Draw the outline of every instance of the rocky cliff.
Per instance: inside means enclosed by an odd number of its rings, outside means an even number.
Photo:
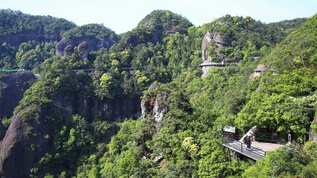
[[[97,116],[104,120],[112,122],[122,122],[126,119],[136,119],[141,116],[141,101],[140,96],[136,96],[132,98],[117,98],[111,99],[107,98],[102,100],[100,100],[93,98],[87,98],[80,93],[78,93],[75,99],[75,103],[65,99],[64,96],[60,95],[55,97],[53,104],[55,107],[64,111],[67,117],[69,117],[74,114],[80,114],[84,112],[88,112],[90,118],[94,118]]]
[[[0,153],[0,177],[4,178],[23,177],[29,177],[30,170],[50,149],[49,140],[45,138],[45,135],[49,135],[51,131],[50,127],[43,121],[43,113],[39,107],[34,105],[26,108],[13,117],[10,125],[2,142]]]
[[[202,39],[202,44],[201,49],[202,47],[202,53],[203,63],[208,63],[213,62],[214,58],[213,60],[209,54],[208,55],[207,49],[210,48],[210,44],[211,42],[215,42],[217,46],[217,47],[215,50],[216,54],[222,62],[225,62],[226,56],[218,51],[223,47],[231,46],[231,40],[228,38],[219,34],[220,33],[214,32],[207,32],[204,36],[203,41]],[[203,72],[202,77],[206,77],[208,74],[211,68],[211,66],[206,66],[202,67]]]
[[[61,56],[71,55],[74,51],[74,47],[77,46],[77,50],[79,55],[82,60],[85,59],[90,51],[97,51],[102,48],[106,48],[109,49],[114,43],[114,41],[112,39],[108,38],[104,39],[100,39],[97,41],[93,41],[87,38],[83,38],[75,41],[70,40],[70,39],[63,38],[55,45],[56,55]]]
[[[6,130],[1,121],[0,124],[0,142],[1,144],[1,140],[4,138],[6,131]]]
[[[317,118],[314,118],[314,119],[311,125],[309,132],[309,141],[317,141],[317,130],[315,129],[313,129],[312,125],[317,124]]]
[[[18,106],[19,102],[23,97],[24,92],[29,88],[32,81],[36,79],[35,75],[30,71],[25,71],[23,72],[18,72],[14,74],[9,75],[0,79],[2,84],[2,93],[0,99],[0,118],[6,117],[9,118],[13,115],[13,111],[16,106]]]
[[[56,41],[60,41],[62,37],[60,33],[51,35],[47,34],[41,35],[41,36],[36,33],[38,32],[28,32],[30,33],[23,34],[19,34],[11,35],[3,37],[0,37],[0,44],[2,44],[5,42],[6,42],[12,46],[15,47],[19,47],[20,45],[21,44],[25,42],[32,41],[34,40],[37,44],[46,43],[53,43]]]
[[[218,52],[222,47],[231,46],[231,42],[230,39],[224,36],[223,36],[216,32],[207,32],[204,36],[202,43],[202,55],[204,62],[205,63],[212,62],[213,59],[208,55],[206,48],[210,48],[209,43],[213,41],[216,42],[217,46],[217,48],[215,51],[218,57],[222,60],[224,60],[226,56]]]
[[[152,93],[157,96],[148,96],[145,93],[141,102],[142,118],[142,119],[146,119],[146,118],[149,114],[153,118],[154,118],[156,130],[156,133],[158,133],[160,125],[163,120],[164,115],[169,111],[169,93],[158,93],[157,90],[162,84],[158,83],[154,83],[148,88],[148,93]]]

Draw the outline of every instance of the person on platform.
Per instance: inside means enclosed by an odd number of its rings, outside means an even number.
[[[245,145],[246,150],[247,149],[251,148],[251,140],[250,136],[246,135],[243,140]]]

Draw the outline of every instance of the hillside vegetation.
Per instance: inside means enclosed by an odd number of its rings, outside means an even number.
[[[19,11],[15,11],[8,9],[6,10],[0,10],[0,38],[3,37],[10,35],[27,33],[30,32],[35,32],[40,36],[46,34],[55,34],[64,31],[66,31],[76,26],[75,24],[64,19],[60,18],[56,18],[49,16],[37,16],[25,14]]]
[[[32,168],[25,171],[32,177],[217,177],[263,177],[296,176],[313,177],[317,176],[316,142],[307,142],[303,145],[305,137],[311,128],[317,128],[312,122],[316,116],[317,62],[317,45],[316,38],[317,14],[309,19],[298,19],[271,24],[265,24],[248,17],[234,17],[227,15],[196,28],[186,18],[168,11],[157,10],[144,18],[135,29],[123,35],[121,39],[108,50],[104,48],[91,52],[85,60],[80,60],[76,52],[69,56],[54,56],[55,45],[51,43],[39,44],[30,42],[21,44],[17,50],[6,43],[2,45],[0,67],[12,67],[29,68],[41,73],[41,78],[26,91],[23,98],[15,109],[14,114],[24,113],[25,108],[37,106],[43,110],[37,122],[46,122],[52,131],[44,136],[49,142],[51,149],[34,163]],[[260,131],[271,133],[273,129],[279,135],[291,134],[295,143],[288,148],[281,148],[268,154],[264,160],[255,162],[243,156],[238,157],[239,161],[229,159],[227,151],[221,144],[221,134],[219,127],[228,125],[236,127],[236,135],[245,134],[250,128],[256,125]],[[91,99],[97,102],[112,99],[131,98],[142,95],[142,116],[135,120],[127,118],[123,123],[110,122],[111,118],[99,113],[92,115],[90,111],[84,110],[77,98]],[[228,39],[231,44],[218,50],[226,56],[226,60],[239,62],[238,66],[229,66],[221,68],[213,68],[205,78],[201,77],[202,71],[199,66],[202,62],[202,40],[207,32],[217,33]],[[84,38],[96,39],[117,36],[107,28],[96,24],[75,27],[63,33],[64,37],[71,39]],[[266,70],[258,77],[250,78],[259,64],[266,64]],[[43,136],[34,128],[26,133],[31,140]],[[68,108],[57,102],[62,96],[64,104],[70,103],[80,109],[74,109],[69,115]],[[216,42],[212,41],[207,53],[216,58]],[[94,72],[88,75],[81,71],[75,72],[71,69],[96,68]],[[7,125],[11,118],[1,118],[2,122]],[[37,150],[36,146],[26,145],[31,150]],[[123,66],[133,70],[124,71]],[[32,114],[31,110],[22,115]],[[22,117],[27,124],[28,118]],[[92,31],[86,30],[88,26]]]

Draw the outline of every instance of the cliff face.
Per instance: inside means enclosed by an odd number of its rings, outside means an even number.
[[[64,98],[63,94],[54,97],[53,101],[56,108],[64,110],[67,114],[67,116],[71,116],[72,114],[81,113],[85,110],[89,112],[92,118],[98,115],[106,120],[110,121],[123,122],[127,118],[133,118],[135,119],[141,116],[141,101],[140,96],[136,96],[132,98],[119,98],[111,99],[107,98],[102,100],[99,100],[95,98],[87,98],[81,93],[77,93],[76,97],[74,102],[70,102]],[[23,97],[24,92],[31,86],[29,82],[36,79],[35,75],[30,71],[25,71],[14,74],[1,78],[2,88],[2,97],[0,97],[0,118],[6,117],[9,118],[13,115],[14,108],[19,105],[20,101]]]
[[[30,169],[47,153],[51,153],[51,144],[50,140],[45,138],[46,135],[52,135],[52,130],[49,124],[43,121],[47,113],[60,113],[67,117],[69,117],[74,114],[88,114],[91,119],[97,117],[100,119],[109,121],[122,122],[126,119],[134,118],[135,119],[141,116],[140,95],[133,98],[113,99],[109,99],[99,100],[95,98],[86,98],[80,91],[72,101],[65,99],[65,97],[62,93],[54,97],[53,102],[54,107],[50,107],[50,112],[42,110],[39,106],[32,105],[24,109],[12,118],[11,123],[6,133],[2,124],[0,124],[0,138],[4,136],[0,152],[0,177],[8,178],[15,177],[29,177]],[[14,85],[17,77],[21,77],[21,74],[14,74],[5,79],[4,85],[6,90],[10,85]],[[11,94],[22,94],[20,89],[12,89]],[[21,98],[14,98],[15,102],[18,103]],[[6,92],[5,96],[9,98],[8,91],[4,91]],[[31,78],[35,78],[33,74],[30,72]],[[44,172],[39,172],[38,175],[43,175]],[[1,106],[1,112],[5,107]],[[18,104],[17,104],[11,109],[13,110]]]
[[[2,84],[2,97],[0,97],[0,118],[6,117],[9,118],[13,115],[13,111],[16,106],[18,106],[19,102],[23,97],[24,92],[30,87],[30,83],[28,83],[32,80],[35,80],[36,78],[32,72],[30,71],[23,71],[25,72],[20,72],[10,75],[7,76],[0,79]]]
[[[17,47],[21,46],[19,45],[25,42],[32,41],[34,40],[37,44],[46,43],[53,43],[56,41],[60,41],[62,37],[61,34],[55,34],[51,35],[49,34],[45,34],[41,36],[37,35],[37,33],[35,32],[30,32],[26,34],[19,34],[2,37],[0,39],[0,44],[6,42],[12,46]]]
[[[150,114],[152,118],[154,118],[155,121],[156,133],[158,133],[160,125],[163,120],[164,115],[169,111],[169,93],[161,93],[163,94],[159,94],[154,98],[147,98],[146,94],[145,96],[144,94],[144,99],[142,99],[141,104],[142,115],[142,119],[146,119],[147,115]],[[153,93],[157,93],[156,91],[159,86],[161,86],[162,85],[158,83],[154,83],[149,87],[148,91]]]
[[[229,38],[223,36],[216,32],[207,32],[204,37],[202,43],[202,56],[204,60],[204,63],[212,62],[212,61],[211,57],[210,57],[205,49],[208,48],[209,48],[209,44],[211,41],[215,41],[217,45],[217,49],[215,51],[218,57],[222,60],[226,59],[225,58],[225,56],[223,54],[219,53],[219,51],[222,47],[231,46],[231,42]]]
[[[226,56],[218,51],[223,47],[230,46],[231,46],[231,40],[228,38],[219,34],[220,33],[214,32],[207,32],[204,36],[204,37],[202,41],[202,53],[203,63],[208,63],[213,62],[213,60],[206,50],[208,48],[210,48],[210,42],[214,41],[216,43],[217,47],[215,50],[217,56],[224,62],[226,58]],[[203,72],[202,77],[206,77],[208,74],[211,68],[210,66],[206,66],[202,67]]]
[[[56,55],[61,56],[71,55],[72,54],[74,50],[74,46],[77,46],[77,48],[79,55],[82,60],[85,59],[90,51],[97,51],[102,48],[106,48],[109,49],[114,43],[114,41],[109,38],[105,39],[100,39],[96,42],[93,41],[89,39],[85,38],[80,39],[75,41],[69,40],[71,39],[62,38],[56,45],[55,47],[56,51]]]
[[[0,177],[6,178],[17,177],[29,177],[30,169],[50,150],[49,140],[44,137],[46,135],[51,133],[50,127],[44,123],[42,114],[41,109],[37,106],[29,106],[23,110],[13,117],[10,125],[2,142],[2,146],[0,152]]]
[[[111,99],[107,98],[102,100],[84,97],[81,93],[78,93],[73,103],[64,99],[65,98],[61,95],[55,98],[53,103],[55,107],[64,111],[68,117],[74,114],[79,114],[83,112],[88,112],[91,119],[97,116],[105,120],[112,122],[122,122],[126,119],[130,119],[131,118],[136,119],[141,116],[141,101],[140,96],[136,96],[133,98],[119,98]]]
[[[4,126],[3,125],[1,121],[0,123],[0,140],[2,140],[5,135],[6,131]],[[1,142],[0,141],[0,143],[1,143]]]
[[[317,135],[316,130],[312,128],[312,126],[313,124],[317,124],[317,120],[315,117],[313,121],[313,122],[311,125],[309,132],[309,141],[317,141]]]

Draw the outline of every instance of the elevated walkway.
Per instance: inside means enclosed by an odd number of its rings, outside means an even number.
[[[71,71],[77,72],[82,70],[87,74],[92,73],[97,69],[91,68],[87,69],[74,69]],[[135,70],[133,68],[127,67],[120,67],[119,69],[120,71],[124,71],[129,72]]]
[[[26,69],[0,69],[0,72],[13,72],[26,71]]]
[[[282,146],[285,146],[282,144],[272,143],[253,141],[251,144],[251,148],[246,149],[245,146],[245,144],[241,141],[236,140],[227,136],[223,134],[223,141],[222,145],[227,148],[232,150],[236,152],[246,156],[254,160],[260,160],[265,158],[266,154],[266,152],[275,150]]]
[[[234,62],[230,63],[226,63],[220,62],[222,63],[213,62],[209,62],[207,63],[203,63],[198,66],[201,67],[219,67],[232,66],[236,66],[238,64],[240,64],[236,62],[236,63]]]
[[[222,145],[234,151],[244,155],[254,160],[259,160],[264,159],[266,155],[266,151],[265,151],[259,147],[251,146],[251,148],[246,149],[244,143],[241,142],[234,139],[227,137],[229,136],[223,135],[223,141]]]

